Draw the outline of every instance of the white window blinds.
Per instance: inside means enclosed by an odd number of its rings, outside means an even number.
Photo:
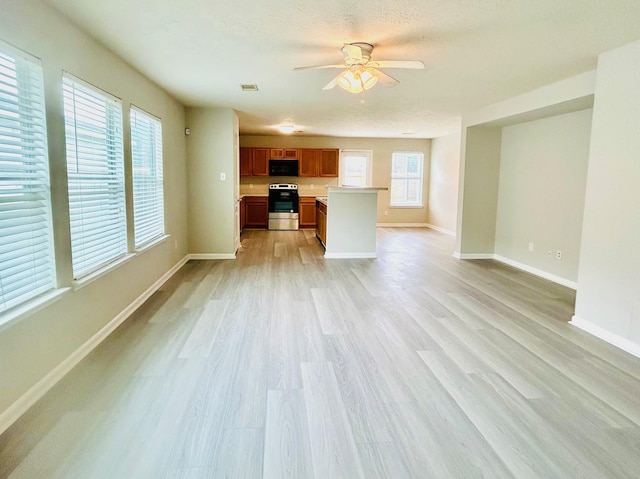
[[[131,143],[133,174],[134,226],[135,246],[138,248],[164,234],[163,168],[162,151],[162,132],[161,121],[133,107],[130,112],[131,132]]]
[[[63,88],[69,203],[73,272],[75,280],[90,273],[127,253],[122,128],[122,108],[119,100],[65,73],[63,80]]]
[[[44,108],[42,70],[38,61],[0,45],[0,312],[55,287],[47,147]]]

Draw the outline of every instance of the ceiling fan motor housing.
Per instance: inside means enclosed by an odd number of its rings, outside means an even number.
[[[342,51],[345,56],[345,64],[348,65],[365,64],[369,62],[371,58],[371,54],[373,49],[373,45],[363,42],[356,42],[352,43],[344,44]],[[357,54],[357,49],[355,52],[354,49],[349,47],[355,47],[359,49],[361,53]]]

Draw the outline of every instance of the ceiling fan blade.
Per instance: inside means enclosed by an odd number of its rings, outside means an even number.
[[[379,68],[388,68],[411,69],[424,69],[424,64],[422,61],[406,60],[395,61],[387,60],[382,60],[378,61],[369,62],[368,66]]]
[[[315,69],[319,69],[340,68],[346,68],[348,67],[344,64],[334,64],[330,65],[318,65],[314,66],[298,67],[294,68],[294,71],[300,70]]]
[[[381,83],[387,86],[394,86],[398,84],[399,82],[398,80],[385,73],[382,72],[374,68],[369,68],[366,70],[372,71],[372,72],[378,79]]]
[[[339,76],[340,75],[338,75],[326,85],[321,89],[324,90],[329,90],[334,88],[337,84],[337,80]]]
[[[358,45],[345,44],[342,49],[343,54],[347,57],[353,60],[360,61],[362,60],[362,52],[361,47],[357,46]]]

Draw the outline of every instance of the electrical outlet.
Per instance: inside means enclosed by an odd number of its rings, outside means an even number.
[[[254,185],[253,184],[249,184],[249,188],[252,189],[253,189]]]
[[[388,210],[385,210],[384,215],[387,216],[388,216]]]
[[[561,260],[562,258],[562,252],[561,250],[557,250],[556,253],[556,258],[557,260]]]
[[[222,172],[220,174],[220,181],[225,181],[226,179],[226,173]]]
[[[314,189],[315,187],[314,183],[313,185],[312,183],[310,186],[310,189]]]
[[[528,251],[530,252],[534,252],[535,248],[535,246],[533,242],[529,242],[528,247]]]

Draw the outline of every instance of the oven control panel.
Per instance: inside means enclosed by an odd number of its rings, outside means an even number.
[[[271,183],[273,184],[269,184],[269,189],[272,190],[295,190],[299,189],[297,184],[279,183]]]

